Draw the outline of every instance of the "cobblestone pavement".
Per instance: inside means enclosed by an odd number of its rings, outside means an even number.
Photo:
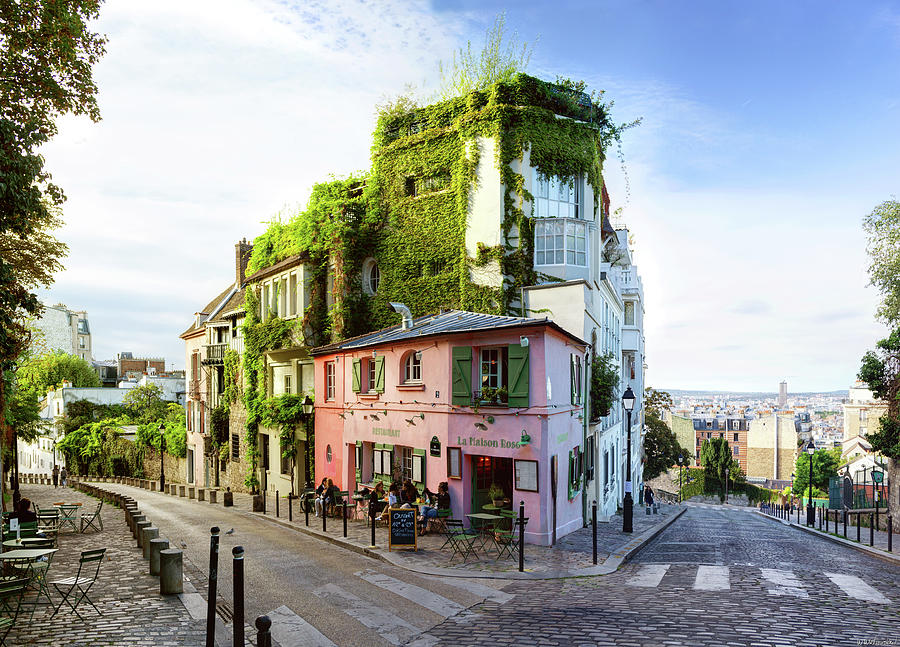
[[[118,647],[122,645],[156,647],[195,646],[204,644],[204,627],[190,616],[177,596],[159,596],[159,579],[149,575],[147,564],[133,540],[121,510],[105,504],[101,514],[104,528],[102,532],[89,531],[83,534],[66,530],[60,535],[58,552],[53,557],[48,579],[52,581],[76,575],[80,551],[102,548],[108,549],[97,581],[90,594],[100,612],[100,616],[86,603],[78,608],[88,624],[80,621],[73,613],[62,611],[52,619],[49,608],[38,608],[30,622],[26,613],[7,638],[7,645],[88,646]],[[94,510],[97,500],[69,488],[34,485],[22,485],[22,494],[43,506],[51,507],[54,502],[82,502],[84,510]],[[59,603],[61,597],[51,588],[53,603]]]
[[[689,511],[655,538],[629,563],[610,576],[552,581],[512,582],[503,592],[516,596],[515,601],[503,605],[483,604],[469,610],[480,617],[468,627],[448,622],[431,629],[430,634],[442,637],[437,644],[455,647],[490,644],[567,645],[682,645],[719,647],[723,645],[776,646],[818,646],[874,644],[895,644],[900,625],[900,567],[755,515],[711,507],[689,506]]]
[[[414,568],[449,568],[453,570],[503,574],[519,570],[517,558],[496,559],[497,549],[491,543],[464,562],[458,557],[452,560],[450,550],[440,548],[446,542],[443,536],[428,534],[419,538],[417,551],[393,551],[392,556],[401,564]],[[533,573],[556,573],[592,567],[592,531],[588,526],[561,538],[554,547],[526,545],[525,571]],[[678,506],[662,504],[658,514],[646,515],[642,506],[636,507],[633,519],[633,533],[629,535],[622,532],[622,516],[617,514],[608,522],[598,522],[598,564],[602,562],[632,538],[666,521],[680,510]],[[371,527],[363,520],[348,520],[347,541],[361,548],[371,546]],[[326,519],[326,533],[335,539],[343,539],[343,522],[339,517]],[[388,529],[380,524],[376,529],[376,545],[381,552],[386,552]],[[305,519],[295,502],[293,512],[293,526],[305,528]],[[322,520],[310,514],[308,527],[321,532]],[[250,507],[249,497],[235,495],[235,505],[246,509]],[[283,499],[279,508],[279,522],[288,523],[286,503]],[[267,499],[267,514],[272,518],[275,514],[274,496]]]

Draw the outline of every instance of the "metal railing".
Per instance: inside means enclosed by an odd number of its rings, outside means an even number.
[[[206,365],[215,364],[222,364],[224,360],[225,351],[229,348],[229,344],[225,343],[219,344],[211,344],[205,346],[205,356],[201,362]]]

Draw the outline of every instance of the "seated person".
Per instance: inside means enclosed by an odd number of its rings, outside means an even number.
[[[320,516],[327,513],[328,509],[334,506],[336,494],[340,491],[333,483],[332,478],[325,478],[323,483],[321,495],[317,496],[315,504],[316,510],[316,516]],[[317,488],[317,493],[320,491]]]
[[[385,505],[383,500],[384,494],[384,486],[382,482],[378,482],[369,494],[369,515],[374,518],[384,510]]]
[[[388,509],[391,507],[395,507],[400,505],[400,499],[401,495],[399,483],[395,482],[390,485],[388,496],[388,506],[383,510],[379,519],[384,520],[388,518]]]
[[[432,493],[426,488],[424,494],[433,501],[434,505],[426,505],[421,507],[421,513],[419,517],[419,521],[426,525],[428,520],[438,517],[438,510],[450,509],[451,505],[451,501],[447,482],[441,482],[438,486],[438,493]]]
[[[31,501],[27,498],[21,498],[14,513],[9,516],[14,517],[18,519],[20,524],[25,523],[37,522],[38,519],[36,513],[30,509]]]
[[[408,508],[412,507],[412,504],[416,503],[419,497],[418,491],[410,479],[404,481],[401,491],[400,489],[400,501],[402,505],[401,507]]]

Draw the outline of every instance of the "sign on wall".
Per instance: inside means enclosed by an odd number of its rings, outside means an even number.
[[[440,441],[437,436],[433,436],[430,443],[430,455],[434,457],[440,457],[441,453],[441,445]]]

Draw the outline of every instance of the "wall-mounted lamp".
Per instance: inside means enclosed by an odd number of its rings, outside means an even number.
[[[378,351],[374,350],[372,352],[372,358],[376,358],[377,356],[377,352]]]
[[[422,357],[422,351],[416,351],[415,354],[415,358],[417,361],[421,361]]]
[[[530,436],[525,432],[527,431],[523,429],[521,435],[520,442],[519,444],[524,446],[530,444],[531,439]]]
[[[520,346],[523,347],[528,347],[529,345],[529,338],[526,336],[520,336]]]

